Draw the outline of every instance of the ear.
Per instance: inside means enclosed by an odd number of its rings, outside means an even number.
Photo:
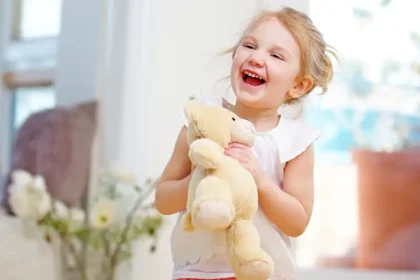
[[[306,76],[297,80],[290,91],[289,90],[289,95],[292,99],[296,99],[299,98],[309,92],[312,88],[314,83],[312,77],[306,75]]]
[[[200,104],[197,100],[193,99],[188,101],[185,107],[185,109],[187,116],[190,121],[194,119],[198,112],[199,112],[201,104],[200,106]]]

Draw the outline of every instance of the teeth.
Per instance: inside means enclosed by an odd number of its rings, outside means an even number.
[[[261,79],[259,80],[264,80],[262,78],[257,75],[254,74],[247,71],[244,71],[245,74],[251,77]]]

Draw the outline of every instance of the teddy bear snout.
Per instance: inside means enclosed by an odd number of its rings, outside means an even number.
[[[255,128],[253,124],[249,121],[244,119],[239,119],[234,123],[234,127],[232,129],[232,142],[236,142],[244,144],[249,146],[253,146],[255,134]]]
[[[255,126],[252,124],[253,123],[247,120],[244,120],[245,124],[245,128],[249,130],[252,134],[255,134],[256,130],[255,131]]]

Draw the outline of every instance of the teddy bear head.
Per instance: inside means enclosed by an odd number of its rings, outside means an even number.
[[[240,118],[228,109],[222,107],[210,105],[203,105],[195,100],[189,100],[186,106],[186,112],[189,121],[188,130],[188,144],[191,144],[195,140],[201,138],[207,138],[219,144],[224,148],[227,148],[229,144],[234,142],[243,144],[252,147],[255,139],[255,129],[253,125],[250,121]]]

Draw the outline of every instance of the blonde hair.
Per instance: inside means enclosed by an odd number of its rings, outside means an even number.
[[[263,11],[250,22],[236,45],[224,53],[234,53],[241,43],[244,36],[264,19],[269,18],[274,18],[281,22],[286,29],[290,32],[299,46],[301,53],[301,70],[300,74],[302,77],[306,75],[310,76],[313,80],[314,84],[307,94],[311,92],[316,86],[322,89],[322,93],[326,92],[333,77],[333,65],[329,54],[338,60],[338,55],[334,49],[326,43],[321,33],[314,25],[312,21],[307,15],[292,8],[286,7],[278,11]]]

